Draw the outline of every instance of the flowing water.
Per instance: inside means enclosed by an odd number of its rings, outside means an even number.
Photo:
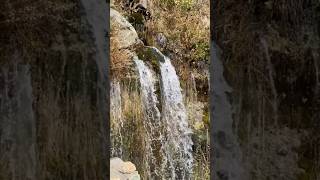
[[[215,166],[217,174],[214,175],[215,179],[219,180],[220,179],[236,180],[245,179],[241,165],[241,157],[240,150],[238,142],[237,137],[234,131],[233,126],[234,121],[232,115],[233,114],[232,109],[231,103],[229,102],[227,94],[232,91],[231,87],[228,85],[223,75],[223,70],[224,68],[222,62],[219,57],[218,48],[214,42],[212,54],[213,58],[212,64],[213,63],[213,90],[213,118],[214,124],[213,128],[215,144]]]
[[[161,176],[159,165],[161,150],[162,141],[161,128],[162,128],[160,116],[160,112],[157,106],[158,102],[157,96],[155,93],[156,89],[155,88],[155,84],[156,80],[153,75],[151,71],[144,63],[144,62],[136,58],[134,61],[138,70],[140,79],[141,97],[143,104],[142,103],[144,114],[144,126],[146,134],[145,137],[146,155],[145,153],[146,165],[146,171],[149,177],[153,179]]]
[[[89,24],[91,33],[94,40],[96,53],[95,55],[95,59],[98,71],[97,73],[98,75],[98,88],[97,93],[99,98],[98,99],[99,116],[101,117],[102,125],[100,130],[102,135],[101,141],[102,145],[101,151],[103,156],[100,163],[103,164],[105,169],[106,169],[105,163],[108,159],[108,155],[106,151],[107,146],[106,142],[108,142],[107,138],[108,136],[106,132],[107,126],[108,128],[107,122],[109,114],[110,107],[108,102],[109,96],[110,98],[108,90],[109,84],[109,75],[108,66],[109,68],[108,59],[109,59],[108,52],[108,44],[109,38],[107,38],[107,30],[109,29],[108,16],[110,10],[105,1],[97,0],[80,0],[86,15],[84,16]],[[108,175],[104,171],[104,176]]]
[[[167,169],[166,172],[169,172],[168,179],[191,179],[192,166],[193,162],[192,147],[193,143],[191,137],[192,132],[188,124],[188,119],[185,106],[183,102],[182,89],[181,89],[179,80],[177,75],[175,69],[171,63],[170,59],[162,54],[161,52],[156,49],[153,49],[162,57],[162,61],[160,61],[161,83],[162,111],[162,120],[165,125],[166,130],[165,139],[165,144],[163,144],[163,151],[165,155],[163,166]]]
[[[191,139],[192,132],[188,124],[188,117],[180,84],[179,79],[174,68],[171,63],[170,59],[165,56],[155,48],[152,48],[154,54],[158,57],[160,69],[160,78],[158,82],[158,75],[141,60],[134,56],[134,61],[139,75],[141,104],[134,104],[141,106],[143,113],[142,119],[143,131],[139,131],[139,136],[143,138],[143,146],[140,150],[143,154],[143,160],[138,161],[143,169],[145,178],[152,179],[191,179],[193,159],[192,150],[193,143]],[[112,132],[113,142],[121,142],[121,137],[126,135],[120,133],[126,131],[122,124],[123,117],[121,106],[121,88],[119,83],[113,82],[111,85],[111,119],[118,122],[112,122],[113,126]],[[120,156],[118,152],[123,152],[122,149],[128,146],[120,143],[114,143],[123,147],[114,146],[113,152],[112,156]],[[157,100],[161,97],[161,103]],[[133,141],[128,143],[136,144]],[[159,87],[160,91],[156,91]],[[137,123],[140,121],[137,119]],[[128,157],[126,154],[124,157]]]
[[[123,143],[123,137],[122,133],[123,123],[122,104],[121,99],[121,89],[120,82],[115,80],[111,82],[110,93],[110,118],[112,119],[111,126],[112,131],[111,136],[112,142],[111,153],[112,157],[118,157],[122,158],[123,156],[123,149],[122,151]]]
[[[171,64],[170,59],[166,57],[156,48],[152,48],[159,58],[160,57],[161,86],[162,113],[157,107],[157,97],[155,93],[155,79],[152,74],[142,61],[135,60],[140,77],[142,108],[144,112],[144,121],[143,125],[145,130],[145,137],[144,143],[146,151],[144,158],[145,170],[149,178],[176,179],[190,179],[191,177],[193,159],[192,150],[191,130],[188,125],[188,119],[186,110],[183,99],[182,91],[178,77],[174,68]],[[105,94],[104,90],[108,87],[107,82],[108,67],[106,50],[107,48],[106,38],[107,20],[107,9],[104,5],[104,1],[98,2],[98,0],[89,1],[81,0],[82,4],[84,8],[88,22],[92,26],[91,30],[94,38],[97,51],[96,63],[99,68],[99,93]],[[114,115],[112,124],[114,128],[112,134],[113,142],[112,156],[129,157],[124,154],[123,134],[120,132],[125,132],[123,125],[123,116],[121,106],[121,89],[118,83],[111,83],[111,115]],[[100,108],[104,107],[108,108],[104,100],[100,100]],[[103,115],[108,114],[104,110]]]
[[[86,15],[87,20],[90,25],[92,29],[91,29],[95,42],[95,43],[97,50],[97,64],[101,73],[104,75],[107,75],[108,60],[107,47],[108,49],[107,44],[108,38],[106,37],[107,33],[108,25],[108,18],[109,10],[105,1],[95,0],[87,1],[89,0],[81,0],[81,2],[84,8]]]

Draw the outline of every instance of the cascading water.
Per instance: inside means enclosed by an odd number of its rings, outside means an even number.
[[[110,116],[112,121],[111,124],[111,137],[112,141],[111,154],[112,157],[118,157],[122,158],[123,154],[122,148],[123,146],[123,136],[121,130],[122,132],[123,124],[122,106],[121,97],[121,89],[120,82],[115,80],[111,82],[110,93]]]
[[[107,8],[107,5],[105,1],[95,0],[87,1],[89,0],[81,0],[83,6],[86,13],[86,16],[88,21],[92,28],[91,30],[95,39],[95,44],[98,52],[97,53],[97,64],[99,67],[100,73],[103,73],[103,75],[107,75],[107,70],[106,70],[108,66],[107,61],[108,57],[107,52],[107,42],[108,38],[106,37],[108,26],[107,19],[108,21],[109,8]]]
[[[148,178],[153,179],[191,179],[193,158],[192,151],[192,147],[193,143],[191,139],[191,130],[188,126],[188,119],[186,109],[184,103],[179,80],[175,70],[170,61],[170,59],[165,56],[156,48],[150,48],[158,58],[160,66],[161,80],[160,86],[161,91],[162,111],[161,114],[157,106],[159,104],[156,93],[156,79],[152,72],[144,63],[144,62],[136,57],[134,59],[139,75],[142,106],[144,113],[144,118],[143,123],[145,131],[144,138],[145,139],[144,143],[145,147],[144,158],[145,170]]]
[[[108,74],[108,66],[109,68],[108,59],[108,44],[109,38],[107,38],[107,34],[109,27],[108,18],[109,10],[110,10],[105,1],[97,0],[80,0],[86,14],[87,21],[91,27],[90,31],[91,31],[94,39],[96,54],[95,53],[96,59],[96,63],[98,71],[97,73],[98,77],[98,99],[99,109],[101,120],[102,125],[100,130],[102,135],[101,140],[102,144],[101,151],[103,156],[100,163],[102,164],[105,169],[107,168],[105,164],[107,160],[108,155],[106,152],[107,144],[105,143],[109,141],[107,139],[106,128],[108,127],[107,123],[107,119],[109,112],[109,104],[107,101],[109,97],[109,92],[106,92],[109,86],[108,79],[109,81]],[[103,176],[105,177],[107,176],[107,172],[103,172]]]
[[[163,167],[168,174],[166,174],[166,179],[190,179],[191,177],[193,158],[192,151],[192,147],[193,143],[191,139],[191,134],[192,132],[188,125],[188,119],[184,103],[179,80],[174,67],[173,67],[169,58],[163,55],[160,51],[155,48],[152,48],[154,52],[158,54],[161,58],[160,62],[161,82],[162,111],[162,119],[165,124],[165,132],[164,134],[165,142],[163,145],[164,158]]]
[[[153,179],[157,179],[161,176],[161,172],[159,172],[159,168],[160,156],[160,149],[162,144],[161,133],[161,129],[162,127],[160,119],[160,112],[157,106],[158,102],[157,96],[155,93],[155,79],[152,73],[149,68],[145,65],[143,61],[139,60],[136,56],[134,60],[137,67],[139,73],[140,81],[141,97],[143,104],[142,104],[144,112],[144,120],[143,122],[146,133],[145,141],[146,151],[145,157],[146,171],[149,178]]]
[[[233,131],[233,127],[232,108],[227,96],[232,90],[230,86],[227,83],[223,75],[223,65],[219,57],[217,45],[214,43],[212,44],[213,52],[212,50],[213,64],[213,87],[213,118],[214,124],[213,128],[215,145],[215,151],[214,166],[216,174],[213,175],[216,180],[237,180],[246,179],[244,175],[240,161],[241,161],[240,147],[237,141],[237,137]]]

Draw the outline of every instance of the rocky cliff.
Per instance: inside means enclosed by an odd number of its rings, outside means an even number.
[[[275,1],[271,0],[259,1],[217,1],[213,6],[213,14],[216,24],[213,25],[213,39],[219,48],[224,67],[224,77],[232,90],[228,92],[228,101],[232,104],[233,114],[233,131],[236,135],[241,151],[241,164],[244,164],[243,169],[248,179],[319,179],[319,139],[320,135],[318,130],[319,126],[319,65],[320,61],[319,56],[319,26],[319,10],[320,6],[319,1],[308,0],[290,1]],[[216,172],[217,179],[232,179],[231,172]],[[221,144],[229,144],[226,138]],[[216,153],[215,158],[220,159]],[[211,84],[215,84],[212,78]],[[216,123],[213,118],[212,124]],[[226,151],[232,150],[222,149]]]
[[[149,0],[140,2],[147,2],[147,6],[143,3],[134,3],[139,1],[133,1],[133,6],[128,6],[129,1],[123,0],[116,0],[111,8],[111,76],[111,138],[112,142],[111,155],[134,163],[142,179],[209,179],[208,128],[209,121],[208,110],[208,64],[209,28],[205,20],[208,19],[208,0],[204,4],[194,1],[157,1]],[[200,9],[205,11],[199,16],[194,15]],[[184,22],[187,18],[192,22]]]
[[[107,9],[107,4],[103,1],[82,2],[78,1],[46,1],[38,2],[30,0],[24,1],[6,1],[2,3],[0,17],[0,52],[1,56],[0,81],[0,179],[33,179],[107,179],[108,172],[107,143],[107,134],[108,94],[107,90],[108,84],[108,66],[106,57],[107,38],[101,38],[101,32],[107,33]],[[106,25],[98,27],[93,22],[98,18],[103,19],[98,23]]]

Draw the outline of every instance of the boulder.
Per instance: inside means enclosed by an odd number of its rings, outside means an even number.
[[[111,28],[113,33],[112,34],[113,37],[116,38],[119,43],[119,49],[126,49],[141,43],[141,42],[136,31],[132,25],[128,22],[126,18],[122,16],[119,12],[111,8],[110,11]]]
[[[133,163],[129,162],[125,162],[119,158],[111,158],[110,161],[110,179],[113,180],[140,180],[140,176],[136,170],[136,166]]]

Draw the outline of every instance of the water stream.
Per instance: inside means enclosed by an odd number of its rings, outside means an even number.
[[[241,158],[240,149],[237,138],[233,127],[234,121],[232,115],[233,114],[232,107],[227,95],[228,93],[233,92],[231,88],[227,83],[224,77],[223,72],[224,67],[219,55],[219,50],[216,44],[214,43],[212,44],[213,52],[212,50],[213,66],[213,94],[213,120],[214,124],[213,129],[214,134],[215,146],[214,168],[216,168],[216,174],[214,174],[215,179],[220,180],[237,180],[246,179],[244,176],[241,164]]]
[[[122,133],[123,123],[122,104],[121,97],[121,89],[120,82],[116,80],[111,81],[110,92],[110,118],[112,119],[111,126],[112,131],[111,136],[112,143],[111,146],[111,156],[113,157],[117,157],[122,158],[123,156],[123,148],[122,150],[123,144],[123,137]]]
[[[155,87],[156,80],[150,69],[145,65],[143,61],[136,58],[135,60],[134,60],[139,73],[140,84],[142,104],[142,108],[144,112],[144,126],[146,134],[145,137],[146,155],[145,153],[146,165],[146,171],[149,177],[155,179],[153,178],[161,177],[161,174],[159,164],[161,156],[161,148],[163,141],[161,132],[162,126],[160,116],[160,112],[157,106],[158,102],[157,96],[155,93],[156,90]]]
[[[149,179],[181,179],[183,180],[192,178],[193,162],[192,148],[193,144],[191,137],[192,131],[189,127],[188,117],[182,92],[179,79],[173,66],[169,58],[163,55],[160,51],[155,48],[151,48],[159,63],[159,71],[155,72],[151,66],[134,56],[134,60],[136,67],[139,81],[141,104],[135,104],[135,106],[141,106],[143,116],[142,121],[143,131],[139,131],[139,135],[143,140],[143,148],[139,151],[143,151],[143,160],[140,165],[143,169],[143,174]],[[120,132],[126,132],[123,122],[121,104],[121,88],[118,82],[111,83],[111,119],[118,122],[112,122],[113,126],[112,133],[113,141],[115,145],[112,150],[112,156],[129,157],[120,153],[125,152],[121,149],[128,147],[122,143],[122,136],[126,136]],[[139,123],[140,119],[136,119],[135,123]],[[158,99],[162,99],[160,103]]]
[[[182,92],[179,79],[177,75],[174,67],[171,63],[170,59],[162,54],[160,51],[154,48],[155,52],[156,52],[162,57],[162,61],[160,61],[161,83],[162,111],[162,121],[164,121],[166,130],[165,139],[164,149],[165,155],[165,161],[163,165],[166,166],[167,170],[166,172],[170,172],[169,176],[171,180],[172,179],[191,179],[192,166],[193,162],[192,147],[193,143],[191,137],[192,132],[188,124],[188,119],[186,109],[184,103]]]

